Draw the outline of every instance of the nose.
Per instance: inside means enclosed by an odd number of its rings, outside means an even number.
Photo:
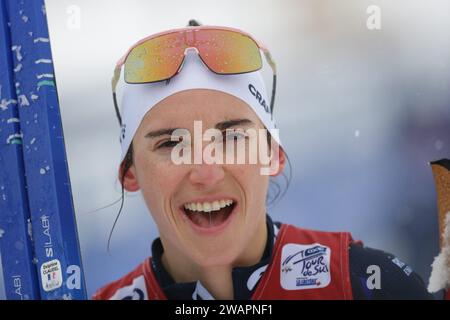
[[[216,185],[223,180],[225,174],[222,165],[218,164],[209,164],[203,163],[194,165],[189,175],[189,179],[193,184],[204,187],[212,187]]]

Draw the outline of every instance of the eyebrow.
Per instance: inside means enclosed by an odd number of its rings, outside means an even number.
[[[229,120],[217,123],[215,126],[215,128],[222,131],[227,129],[228,128],[239,125],[252,125],[253,123],[251,120],[247,119],[231,119],[233,120]],[[176,130],[181,128],[163,128],[165,129],[161,129],[149,132],[144,136],[147,138],[154,138],[165,135],[170,135]]]
[[[228,128],[239,125],[252,125],[253,123],[251,120],[247,119],[231,119],[233,120],[229,120],[217,123],[215,127],[217,129],[222,131]]]

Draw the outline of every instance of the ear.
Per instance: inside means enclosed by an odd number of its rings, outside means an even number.
[[[129,167],[129,168],[125,173],[123,184],[124,189],[129,192],[134,192],[139,190],[140,189],[137,178],[136,171],[134,164]],[[122,163],[119,169],[119,181],[123,181],[121,179],[123,175],[124,167],[124,163]]]
[[[277,176],[283,172],[285,167],[286,159],[286,155],[283,149],[284,148],[279,147],[279,149],[278,158],[274,158],[270,161],[278,161],[278,170],[270,175],[271,176]]]

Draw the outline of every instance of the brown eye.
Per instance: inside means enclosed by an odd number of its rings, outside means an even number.
[[[228,140],[237,141],[248,137],[247,136],[245,133],[237,131],[232,131],[234,132],[228,132],[225,136],[225,140]]]
[[[175,146],[179,143],[181,142],[177,141],[172,141],[170,140],[160,144],[157,148],[157,149],[164,148],[171,148]]]

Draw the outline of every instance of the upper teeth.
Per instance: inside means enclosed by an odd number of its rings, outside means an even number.
[[[189,203],[184,204],[184,208],[192,211],[209,212],[213,211],[217,211],[227,206],[231,205],[235,201],[231,200],[220,200],[216,201],[199,203],[201,202],[193,203],[195,202]]]

